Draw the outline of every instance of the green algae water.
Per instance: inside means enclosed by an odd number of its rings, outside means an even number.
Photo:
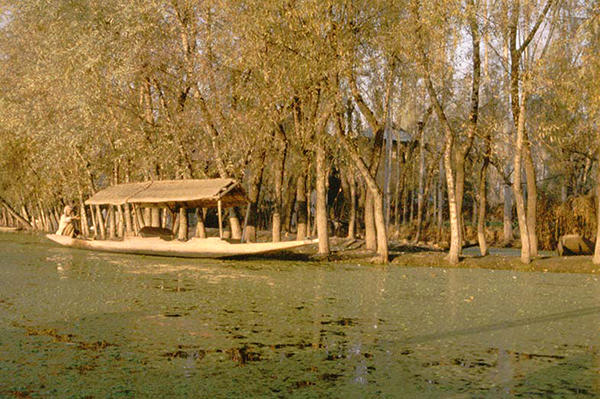
[[[0,233],[0,397],[73,398],[193,397],[198,398],[458,398],[567,397],[584,398],[600,396],[600,283],[595,275],[535,273],[481,270],[378,267],[355,264],[322,264],[301,260],[196,260],[95,253],[57,247],[39,236]]]

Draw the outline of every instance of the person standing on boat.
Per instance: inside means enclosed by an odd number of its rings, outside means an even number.
[[[61,216],[58,229],[56,232],[57,235],[62,235],[71,237],[75,237],[75,227],[73,221],[79,219],[79,217],[73,216],[73,210],[71,206],[68,205],[64,207],[63,213]]]

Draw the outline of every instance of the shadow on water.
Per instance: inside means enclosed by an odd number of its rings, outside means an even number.
[[[526,318],[515,320],[510,320],[474,327],[438,333],[422,335],[413,337],[400,341],[401,344],[407,344],[424,343],[430,341],[456,337],[496,331],[517,327],[529,326],[535,324],[551,322],[591,315],[600,314],[600,305],[594,307],[584,308],[571,311],[562,312],[536,317]]]
[[[277,251],[279,252],[267,253],[259,255],[242,255],[232,256],[221,258],[224,260],[240,260],[253,261],[268,260],[289,261],[308,262],[312,260],[311,254],[287,251]]]

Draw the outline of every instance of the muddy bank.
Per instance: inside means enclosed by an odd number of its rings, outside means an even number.
[[[475,256],[464,256],[459,264],[455,265],[449,264],[445,259],[445,253],[441,252],[423,252],[419,253],[406,253],[398,255],[390,262],[395,265],[408,266],[442,267],[447,268],[478,268],[483,269],[506,270],[537,272],[572,273],[600,273],[600,266],[592,264],[592,256],[571,256],[567,257],[551,256],[542,256],[535,259],[528,265],[522,264],[518,256],[489,255],[485,257]]]

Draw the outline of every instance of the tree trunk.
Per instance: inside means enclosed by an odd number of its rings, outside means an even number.
[[[511,188],[509,184],[504,184],[504,196],[503,219],[503,240],[505,244],[511,243],[514,239],[513,229],[512,224],[512,195]]]
[[[281,218],[281,213],[280,208],[276,203],[273,210],[272,219],[272,241],[275,242],[280,242],[281,240],[281,225],[282,227]]]
[[[108,216],[109,235],[109,239],[115,239],[116,237],[116,222],[115,207],[109,204],[108,209],[108,213],[107,218]]]
[[[79,196],[80,221],[81,227],[81,234],[85,237],[89,237],[89,226],[87,218],[87,215],[82,193],[80,191]]]
[[[103,241],[106,237],[106,231],[104,221],[101,210],[100,205],[95,205],[96,211],[96,218],[100,233],[100,237]]]
[[[410,197],[409,204],[409,224],[412,225],[415,219],[414,217],[415,203],[415,199],[414,192],[413,190],[409,190],[409,199]]]
[[[125,234],[125,226],[124,215],[122,207],[119,205],[117,205],[117,229],[118,237],[123,238],[124,238]]]
[[[537,220],[537,192],[535,168],[532,157],[530,143],[527,136],[527,134],[524,130],[523,135],[524,140],[523,147],[523,153],[525,173],[527,182],[527,226],[529,235],[530,255],[532,257],[537,257],[538,253],[538,242],[536,230]]]
[[[458,214],[458,210],[456,196],[456,190],[452,168],[452,154],[454,138],[448,127],[446,127],[445,139],[444,162],[447,187],[451,236],[450,241],[450,249],[447,259],[452,264],[457,264],[459,261],[460,248],[462,243],[460,241],[460,220]]]
[[[179,212],[178,212],[174,214],[173,227],[173,235],[174,237],[178,237],[180,226],[180,217]]]
[[[43,228],[43,229],[45,232],[49,232],[50,231],[50,227],[48,221],[44,212],[43,205],[42,207],[41,201],[38,200],[38,212],[40,216],[40,220],[42,224]]]
[[[296,184],[296,211],[297,229],[297,233],[296,240],[303,240],[307,237],[308,207],[306,188],[306,183],[307,177],[303,170],[299,176],[298,176]]]
[[[60,217],[60,215],[56,208],[53,208],[51,211],[55,222],[56,228],[55,232],[58,228]]]
[[[196,233],[196,237],[201,238],[206,238],[206,231],[204,221],[204,209],[202,208],[197,208],[196,210],[197,220]]]
[[[349,188],[350,204],[348,229],[347,238],[351,239],[355,238],[356,232],[356,212],[357,204],[356,187],[356,183],[354,173],[350,168],[348,175],[348,184]]]
[[[125,236],[131,236],[134,230],[132,220],[132,214],[130,204],[126,203],[124,205],[124,214],[125,232]]]
[[[22,224],[25,229],[32,229],[33,227],[30,222],[17,213],[10,205],[6,200],[1,197],[0,198],[0,203],[2,203],[5,207],[8,212],[17,220]]]
[[[25,205],[21,205],[21,214],[24,219],[28,221],[32,226],[33,228],[33,222],[32,218],[29,214]]]
[[[92,225],[94,232],[94,238],[98,236],[99,235],[98,230],[98,226],[96,220],[95,210],[93,205],[90,205],[90,214],[92,221]]]
[[[310,173],[310,168],[307,173],[307,180],[306,184],[307,190],[307,234],[313,237],[316,236],[316,225],[315,216],[313,211],[315,204],[313,201],[312,194],[313,190],[312,183],[312,177]]]
[[[463,206],[464,194],[465,172],[465,166],[464,159],[457,159],[455,166],[455,174],[456,178],[455,182],[456,186],[455,190],[456,206],[459,230],[458,229],[459,239],[459,244],[458,251],[459,257],[462,252],[462,246],[465,241],[464,232],[464,223]]]
[[[489,144],[486,145],[486,152],[480,172],[478,196],[479,203],[478,207],[477,230],[478,242],[481,256],[484,256],[488,255],[488,249],[485,234],[485,224],[487,200],[487,170],[489,163]],[[489,143],[489,137],[487,142]]]
[[[160,211],[161,216],[161,227],[166,228],[168,228],[168,224],[167,226],[168,220],[168,216],[167,218],[168,213],[168,209],[164,208],[163,207]]]
[[[383,205],[383,194],[375,179],[376,171],[372,173],[363,160],[358,149],[344,134],[341,124],[342,119],[338,114],[337,123],[338,121],[336,132],[339,138],[340,138],[350,157],[366,182],[370,193],[374,201],[372,205],[374,208],[374,220],[376,228],[377,250],[380,262],[385,263],[389,262],[389,257],[387,237]]]
[[[249,212],[250,212],[245,232],[244,242],[256,242],[257,238],[257,218],[258,202],[250,200],[249,208],[250,206]]]
[[[443,182],[445,178],[444,169],[444,162],[443,158],[440,158],[439,163],[439,173],[437,185],[438,198],[437,199],[437,233],[436,238],[438,242],[442,240],[443,216],[444,203],[444,199]]]
[[[45,211],[45,215],[49,225],[50,232],[52,232],[56,231],[58,227],[54,222],[51,215],[51,210],[47,210],[49,211]]]
[[[516,125],[517,132],[515,162],[519,167],[514,169],[515,179],[520,182],[513,185],[517,207],[517,214],[519,221],[519,228],[522,234],[527,233],[527,237],[520,237],[523,245],[521,258],[524,263],[530,263],[532,254],[537,254],[537,238],[535,230],[537,193],[534,170],[530,146],[524,126],[527,82],[523,82],[521,96],[519,97],[522,69],[521,65],[523,54],[533,39],[554,2],[549,0],[546,4],[529,32],[519,32],[519,20],[521,13],[519,1],[515,5],[508,26],[508,47],[510,58],[510,99],[513,121]],[[523,157],[524,159],[528,189],[528,208],[526,211],[522,191],[520,186],[521,178],[521,161]],[[526,80],[528,74],[523,74]]]
[[[396,180],[395,201],[394,224],[399,231],[400,222],[401,208],[401,198],[403,191],[403,175],[404,177],[403,166],[403,157],[404,151],[403,146],[398,143],[396,152],[397,154],[396,171],[397,169]]]
[[[246,242],[255,242],[257,238],[256,233],[257,235],[258,215],[257,213],[258,209],[258,204],[263,178],[265,157],[264,159],[264,152],[258,159],[256,167],[250,182],[249,192],[250,212],[246,228],[246,235],[243,240]]]
[[[15,219],[14,215],[7,211],[7,216],[9,220],[9,225],[12,227],[16,227],[18,223],[16,217]]]
[[[13,223],[14,218],[13,217],[4,206],[2,208],[5,213],[6,219],[6,225],[10,227],[14,227],[14,221]]]
[[[319,255],[329,255],[330,252],[327,213],[327,194],[326,183],[327,177],[326,173],[327,169],[326,164],[326,151],[323,143],[319,143],[316,152],[316,216],[317,234],[319,241]]]
[[[521,168],[523,152],[523,144],[525,100],[523,97],[520,107],[517,129],[517,134],[515,146],[514,163],[514,172],[513,189],[517,210],[517,214],[522,245],[521,252],[521,261],[525,264],[529,264],[531,260],[530,245],[530,237],[528,229],[524,198],[521,186]]]
[[[277,242],[281,241],[281,223],[283,208],[283,184],[285,169],[285,164],[287,156],[287,142],[284,138],[280,144],[280,151],[278,152],[279,158],[277,161],[277,166],[274,178],[275,178],[275,185],[274,183],[275,194],[272,218],[272,241]]]
[[[138,229],[137,234],[144,226],[145,228],[145,222],[143,214],[145,212],[143,209],[136,205],[134,205],[135,218],[136,224],[137,222]]]
[[[229,222],[231,233],[231,238],[239,240],[242,236],[242,227],[240,223],[240,219],[238,215],[237,216],[237,212],[236,208],[233,207],[229,209]]]
[[[371,190],[367,189],[365,194],[364,211],[365,237],[365,245],[367,250],[376,250],[377,246],[377,241],[375,220],[374,209],[374,199]]]
[[[406,225],[408,223],[409,219],[409,189],[408,189],[406,173],[403,176],[402,202],[402,225]]]
[[[178,240],[183,241],[187,241],[188,231],[188,230],[187,208],[185,208],[185,207],[180,207],[179,212],[179,223],[178,236]]]
[[[49,217],[48,213],[44,210],[44,208],[40,206],[44,228],[46,232],[52,232],[53,230],[53,226],[52,222]]]
[[[479,112],[479,96],[481,76],[480,39],[479,27],[475,16],[476,10],[473,0],[470,5],[473,9],[468,12],[468,18],[473,48],[472,53],[472,79],[469,118],[466,137],[466,141],[459,151],[456,164],[456,207],[458,222],[459,245],[458,250],[459,256],[462,250],[463,241],[465,240],[465,226],[463,210],[465,174],[465,163],[471,149],[477,127]],[[442,120],[448,125],[447,118]]]
[[[596,213],[597,229],[596,238],[595,249],[593,257],[593,263],[599,266],[600,262],[600,168],[598,168],[597,173],[596,180],[597,178],[596,185],[596,205],[597,203]],[[597,142],[600,143],[600,129],[598,129],[597,136]],[[600,158],[600,149],[597,152],[599,160]]]
[[[291,184],[292,180],[288,178],[288,183],[284,186],[288,188],[284,192],[284,207],[283,220],[282,225],[286,232],[291,232],[293,229],[293,216],[295,211],[296,205],[296,186]]]
[[[387,234],[385,218],[384,214],[383,195],[376,191],[373,196],[374,196],[374,215],[376,228],[377,238],[377,252],[382,263],[387,263],[389,259],[389,255],[387,239]]]
[[[418,187],[417,209],[416,232],[414,239],[414,242],[418,242],[420,238],[422,226],[423,211],[424,199],[424,191],[425,169],[425,157],[424,126],[423,122],[419,122],[418,126],[419,138],[419,164]]]

